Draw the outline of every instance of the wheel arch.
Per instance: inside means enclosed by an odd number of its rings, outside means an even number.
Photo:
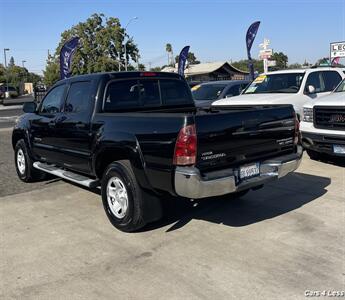
[[[106,168],[113,162],[121,160],[129,160],[135,176],[140,186],[145,189],[152,189],[147,178],[144,167],[145,167],[145,163],[142,156],[138,142],[135,142],[125,146],[117,143],[106,143],[99,145],[98,150],[94,155],[93,164],[93,169],[96,177],[101,179]]]

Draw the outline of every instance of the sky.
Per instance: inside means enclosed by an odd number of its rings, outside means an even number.
[[[93,13],[103,13],[107,16],[119,17],[123,27],[132,17],[139,17],[129,25],[127,31],[140,49],[141,63],[154,66],[167,64],[167,56],[164,49],[167,42],[172,44],[175,56],[186,45],[190,45],[197,58],[203,62],[222,61],[234,61],[246,58],[245,34],[250,24],[259,20],[261,24],[252,49],[252,57],[258,57],[259,45],[264,38],[268,38],[274,51],[281,51],[288,55],[290,63],[302,63],[306,60],[313,63],[318,59],[329,55],[330,42],[345,41],[345,0],[268,0],[233,1],[219,0],[148,0],[97,0],[0,0],[0,63],[4,63],[3,48],[10,48],[7,57],[13,56],[16,64],[21,65],[25,59],[25,67],[31,71],[41,74],[45,66],[48,50],[54,52],[59,42],[61,32],[86,19]]]

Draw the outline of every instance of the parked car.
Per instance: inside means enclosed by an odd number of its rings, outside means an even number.
[[[240,104],[258,105],[273,104],[292,104],[297,114],[301,117],[303,110],[303,105],[310,101],[315,101],[320,97],[331,93],[334,89],[345,76],[344,71],[340,68],[322,67],[318,68],[275,71],[260,75],[245,89],[241,95],[230,99],[225,98],[217,101],[212,105],[228,105],[230,102],[235,105]]]
[[[13,130],[12,140],[17,174],[22,181],[27,182],[40,179],[49,173],[90,188],[100,187],[106,215],[114,226],[123,231],[133,231],[161,217],[161,199],[168,195],[195,199],[235,193],[243,194],[251,189],[256,189],[295,170],[299,165],[302,153],[299,136],[299,124],[291,105],[272,106],[263,108],[256,106],[210,111],[196,109],[189,87],[183,77],[175,73],[133,72],[121,72],[75,76],[59,82],[51,88],[37,108],[34,102],[24,104],[25,114],[19,118]]]
[[[215,101],[219,99],[232,97],[238,95],[246,88],[250,81],[242,80],[226,80],[222,81],[213,81],[204,83],[197,85],[192,88],[192,92],[196,107],[209,107]]]
[[[303,145],[311,159],[319,159],[322,154],[328,154],[334,156],[338,156],[345,157],[345,80],[343,80],[333,93],[327,96],[321,98],[317,101],[306,104],[303,109],[303,120],[301,123],[302,137]]]
[[[10,86],[6,87],[5,85],[1,85],[0,88],[0,98],[4,98],[6,97],[6,93],[8,90],[9,97],[16,98],[14,97],[18,97],[18,92],[14,87]]]
[[[0,85],[0,99],[6,98],[5,97],[5,93],[6,89],[4,85]]]

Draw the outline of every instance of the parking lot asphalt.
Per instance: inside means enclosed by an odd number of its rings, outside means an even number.
[[[0,254],[0,298],[7,299],[198,299],[305,299],[305,291],[345,290],[345,169],[343,165],[312,161],[305,155],[298,171],[257,191],[251,192],[239,199],[224,197],[220,199],[205,199],[192,203],[178,198],[169,203],[168,216],[162,221],[152,224],[140,232],[128,234],[119,231],[112,227],[106,218],[99,195],[63,181],[55,181],[48,183],[24,184],[15,178],[8,132],[0,132],[0,181]]]

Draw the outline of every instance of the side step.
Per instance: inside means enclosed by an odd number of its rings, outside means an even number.
[[[99,186],[99,181],[97,180],[91,179],[85,176],[69,171],[59,168],[53,165],[51,165],[44,163],[38,162],[34,162],[33,165],[35,168],[48,173],[75,183],[78,184],[85,186],[89,188],[95,188]]]

